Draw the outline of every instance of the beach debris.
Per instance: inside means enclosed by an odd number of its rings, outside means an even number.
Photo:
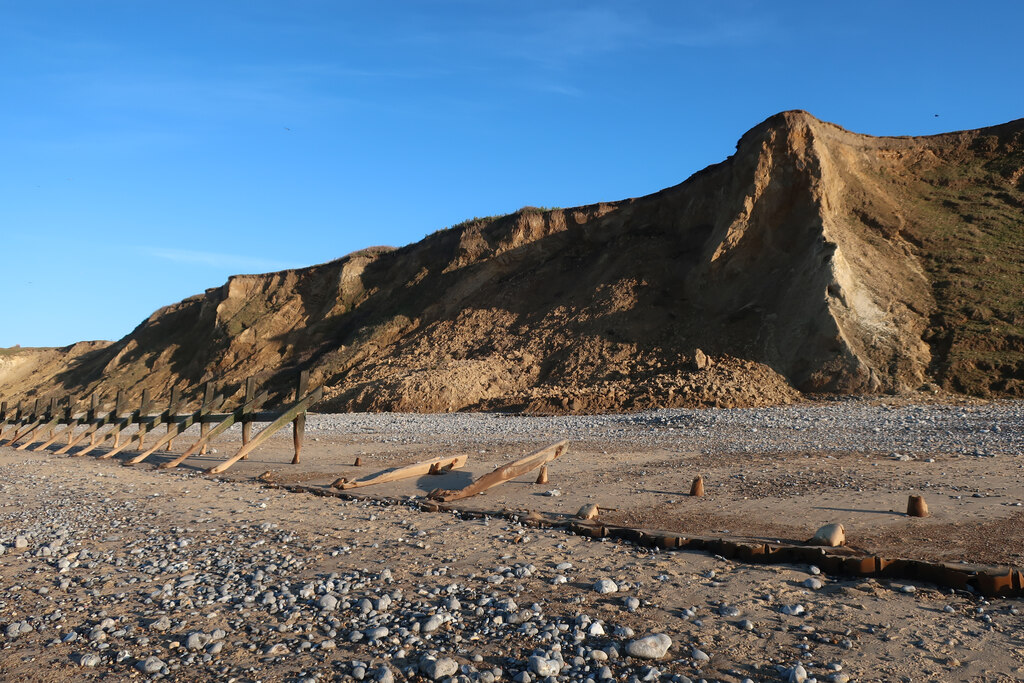
[[[834,547],[845,545],[846,539],[844,526],[842,524],[832,523],[820,527],[811,539],[807,543],[811,545]]]
[[[467,463],[468,456],[449,456],[416,463],[407,466],[386,469],[356,480],[349,480],[343,477],[339,478],[332,483],[331,487],[342,490],[392,482],[414,477],[432,474],[440,474],[463,467]]]
[[[568,440],[563,440],[540,450],[526,457],[500,467],[476,480],[462,489],[456,490],[448,490],[438,489],[431,492],[427,497],[443,502],[448,502],[469,497],[527,473],[560,457],[568,449]]]

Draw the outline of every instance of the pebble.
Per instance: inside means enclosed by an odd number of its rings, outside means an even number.
[[[99,655],[92,653],[79,655],[79,664],[83,667],[96,667],[103,661]]]
[[[659,659],[665,656],[672,644],[671,637],[661,633],[655,633],[636,640],[630,641],[626,646],[626,653],[631,656],[646,659]]]
[[[528,663],[529,671],[542,678],[550,676],[557,676],[561,669],[561,664],[558,660],[544,658],[540,656],[535,655],[528,658]]]
[[[136,668],[143,673],[148,674],[152,674],[160,672],[165,666],[165,664],[162,660],[155,656],[151,656],[143,660],[139,660],[136,664]]]
[[[436,680],[445,678],[453,675],[458,671],[459,667],[458,663],[453,659],[445,657],[439,659],[431,657],[423,657],[419,663],[419,671],[431,680]]]
[[[617,592],[619,590],[617,584],[610,579],[599,579],[594,585],[593,590],[600,594],[605,594]]]

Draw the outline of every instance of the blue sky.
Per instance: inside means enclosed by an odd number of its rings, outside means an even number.
[[[434,2],[212,1],[0,0],[0,288],[0,346],[56,346],[86,339],[118,339],[159,307],[222,284],[229,275],[322,263],[369,245],[404,245],[466,218],[511,212],[524,205],[564,207],[654,193],[729,155],[743,132],[777,111],[800,108],[852,130],[877,135],[917,135],[992,125],[1024,116],[1020,47],[1024,2],[673,2],[445,1]]]

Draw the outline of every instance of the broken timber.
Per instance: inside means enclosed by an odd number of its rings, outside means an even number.
[[[527,473],[558,458],[565,453],[568,447],[568,440],[563,440],[526,457],[500,467],[488,474],[482,476],[466,487],[458,490],[445,490],[439,489],[431,492],[428,498],[443,502],[449,502],[469,497]]]
[[[441,474],[464,466],[468,458],[464,456],[438,458],[401,467],[383,470],[359,479],[350,481],[341,477],[331,484],[333,488],[342,490],[392,482],[419,476],[434,474]]]

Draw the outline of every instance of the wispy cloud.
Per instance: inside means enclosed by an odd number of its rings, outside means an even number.
[[[233,254],[160,247],[147,247],[139,248],[143,253],[158,259],[184,264],[212,267],[251,272],[261,272],[282,270],[293,266],[282,262],[264,258]]]

